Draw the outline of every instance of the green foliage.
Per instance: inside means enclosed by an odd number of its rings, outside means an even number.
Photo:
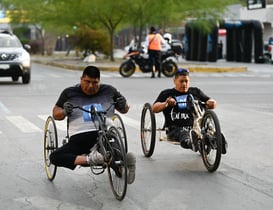
[[[77,38],[76,37],[75,45],[80,51],[89,52],[93,53],[94,54],[98,51],[103,53],[107,55],[109,55],[109,42],[106,35],[105,36],[105,32],[92,29],[86,26],[83,26],[79,28],[75,34]]]
[[[197,19],[196,26],[206,31],[210,30],[212,25],[211,22],[216,22],[222,18],[223,12],[227,5],[243,2],[240,0],[177,0],[90,0],[11,0],[2,0],[2,4],[11,10],[12,21],[17,23],[22,22],[33,23],[38,24],[48,31],[53,31],[60,34],[72,34],[76,31],[75,26],[78,28],[83,26],[92,29],[102,29],[107,30],[109,42],[110,56],[112,56],[113,50],[113,39],[114,35],[118,30],[128,26],[134,28],[139,34],[140,40],[144,30],[153,25],[162,29],[172,26],[182,26],[183,21],[190,18]]]

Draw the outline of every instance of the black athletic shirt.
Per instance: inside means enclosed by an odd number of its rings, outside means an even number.
[[[172,107],[169,106],[163,110],[163,112],[165,119],[165,127],[184,127],[187,129],[192,127],[193,123],[193,118],[192,114],[188,111],[186,107],[184,107],[182,103],[178,103],[176,106]],[[174,88],[170,89],[166,89],[161,92],[154,103],[159,102],[165,102],[168,97],[172,97],[176,99],[176,101],[185,102],[188,95],[189,94],[191,94],[194,98],[199,100],[205,102],[210,98],[199,89],[200,88],[194,87],[190,87],[187,93],[182,93],[178,91]]]
[[[105,84],[101,84],[99,90],[97,94],[90,96],[83,93],[79,84],[64,89],[58,99],[56,103],[57,106],[62,107],[65,102],[67,101],[71,102],[74,106],[80,106],[82,107],[86,105],[95,104],[100,104],[105,112],[107,109],[107,116],[110,117],[114,114],[114,109],[125,108],[121,107],[111,106],[111,102],[112,104],[116,98],[121,96],[117,89],[110,85]],[[78,109],[74,109],[69,121],[69,135],[71,136],[75,134],[94,130],[98,130],[94,123],[90,122],[91,120],[88,121],[85,116],[89,116],[82,111]],[[112,107],[109,109],[107,108]]]

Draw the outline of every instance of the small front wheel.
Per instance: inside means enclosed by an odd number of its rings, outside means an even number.
[[[142,108],[141,121],[141,129],[140,127],[141,133],[141,143],[143,152],[146,157],[151,157],[154,151],[155,145],[156,131],[156,127],[155,116],[153,112],[152,113],[152,108],[150,104],[149,103],[145,103],[143,109]]]
[[[48,117],[45,124],[44,135],[44,154],[45,170],[48,178],[51,182],[54,179],[57,171],[57,166],[51,163],[49,158],[51,153],[55,151],[58,147],[58,139],[56,125],[54,120],[52,116],[48,116]]]
[[[127,188],[127,170],[128,170],[127,166],[126,153],[124,148],[122,139],[120,133],[117,129],[116,127],[112,126],[109,129],[109,142],[108,140],[110,147],[106,149],[112,154],[112,159],[110,164],[108,167],[108,172],[111,188],[114,195],[117,200],[123,200],[126,194]]]
[[[216,171],[219,166],[221,158],[222,150],[222,139],[220,125],[219,121],[216,114],[211,110],[207,110],[202,118],[201,127],[203,134],[203,138],[200,144],[200,152],[205,166],[209,172],[213,172]]]
[[[120,115],[116,113],[112,116],[112,119],[116,128],[117,128],[120,133],[124,146],[125,151],[127,154],[128,150],[127,137],[125,127],[122,119]]]

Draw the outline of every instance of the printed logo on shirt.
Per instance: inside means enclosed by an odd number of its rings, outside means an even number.
[[[187,109],[187,99],[188,95],[186,94],[184,95],[176,96],[175,98],[177,102],[178,108],[181,109]]]
[[[84,104],[83,109],[90,111],[88,112],[83,111],[83,116],[84,122],[92,121],[96,120],[98,120],[94,118],[90,112],[91,112],[92,108],[96,109],[94,110],[98,112],[102,112],[104,111],[103,108],[101,104],[99,104],[93,103],[95,104],[91,104],[85,105]]]

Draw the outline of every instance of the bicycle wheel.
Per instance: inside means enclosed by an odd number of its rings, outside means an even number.
[[[203,134],[203,138],[201,142],[200,147],[201,151],[200,152],[205,166],[209,172],[213,172],[216,171],[219,166],[221,158],[222,148],[221,131],[219,121],[216,114],[211,110],[207,110],[204,115],[201,123],[201,127]]]
[[[112,118],[113,121],[115,126],[118,130],[120,133],[123,143],[126,154],[128,151],[127,137],[125,127],[122,119],[120,115],[116,113],[115,113]]]
[[[156,127],[155,116],[153,112],[152,113],[152,108],[150,104],[149,103],[145,103],[143,109],[142,108],[141,121],[141,143],[143,152],[146,157],[151,157],[154,151],[155,145],[156,130],[155,125]]]
[[[114,195],[117,200],[122,200],[125,196],[127,189],[127,172],[128,168],[127,167],[126,152],[125,152],[122,140],[120,133],[116,127],[112,126],[108,129],[109,135],[109,141],[108,141],[110,146],[108,149],[106,146],[106,150],[110,152],[112,156],[111,164],[107,167],[108,171],[109,179],[112,191]]]
[[[48,178],[51,182],[54,179],[57,171],[57,166],[56,166],[51,163],[49,158],[50,154],[58,148],[58,141],[56,125],[54,120],[53,117],[49,116],[46,121],[45,125],[44,134],[44,152],[45,170]]]

